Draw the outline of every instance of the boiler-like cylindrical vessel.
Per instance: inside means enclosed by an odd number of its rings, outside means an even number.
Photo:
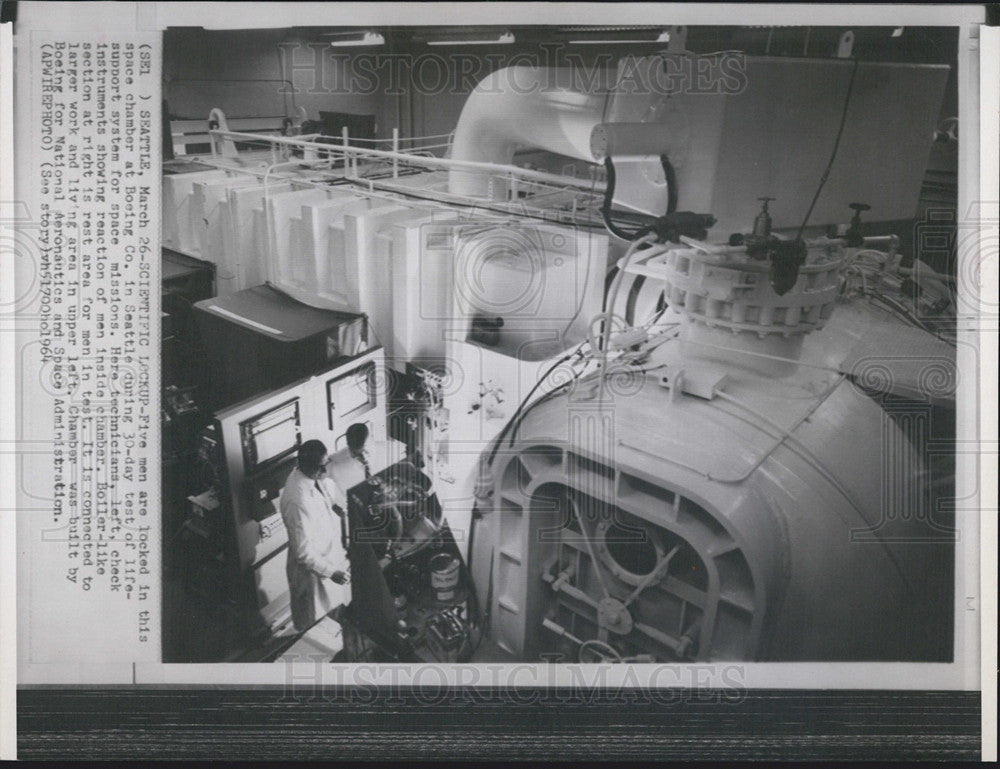
[[[941,638],[950,638],[945,548],[928,546],[920,455],[880,406],[848,380],[833,373],[805,382],[731,375],[714,398],[699,398],[664,386],[659,372],[610,380],[603,400],[586,387],[548,400],[530,411],[519,425],[513,447],[502,446],[494,463],[494,592],[492,616],[497,643],[519,657],[532,661],[547,653],[575,654],[576,645],[593,639],[606,657],[669,660],[840,661],[941,659]]]

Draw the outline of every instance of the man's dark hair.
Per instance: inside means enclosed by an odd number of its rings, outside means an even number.
[[[346,435],[346,439],[348,447],[351,451],[358,451],[363,447],[369,435],[368,427],[363,423],[354,423],[347,428]]]
[[[323,457],[328,453],[325,445],[321,440],[313,439],[305,442],[299,447],[297,459],[299,469],[304,473],[311,476],[315,474],[321,468]]]

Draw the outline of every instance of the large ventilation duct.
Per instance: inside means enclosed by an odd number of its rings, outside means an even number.
[[[587,161],[593,161],[590,147],[592,127],[601,122],[605,99],[603,95],[583,93],[573,88],[573,70],[564,68],[539,68],[524,66],[514,66],[498,70],[480,82],[468,97],[456,128],[452,154],[454,160],[509,165],[517,147],[536,148]],[[451,169],[449,176],[449,192],[473,197],[498,199],[503,191],[491,188],[491,172],[486,170]]]
[[[568,68],[547,69],[524,66],[513,66],[496,71],[481,82],[470,94],[457,125],[452,152],[454,160],[509,166],[518,148],[540,149],[596,164],[612,154],[628,178],[639,158],[671,152],[687,142],[687,119],[679,111],[655,113],[655,122],[603,122],[619,113],[630,114],[636,111],[636,102],[647,106],[654,95],[646,94],[623,99],[632,109],[626,113],[603,92],[586,93],[574,87],[575,71]],[[449,191],[456,194],[493,199],[502,198],[506,192],[502,185],[492,183],[496,173],[489,170],[451,169],[449,177]]]
[[[611,94],[584,85],[582,73],[566,68],[509,67],[492,73],[471,92],[458,122],[453,148],[454,160],[510,165],[517,147],[536,148],[595,163],[610,155],[616,166],[615,206],[657,216],[665,211],[666,187],[657,154],[667,153],[676,172],[680,209],[712,213],[718,221],[712,232],[722,240],[751,226],[763,195],[778,198],[770,209],[776,230],[801,224],[829,155],[816,149],[833,147],[853,67],[851,61],[756,57],[731,52],[711,55],[669,54],[621,60]],[[809,221],[816,227],[845,221],[847,202],[858,200],[871,204],[870,222],[913,218],[948,72],[948,67],[867,62],[858,65],[836,164]],[[449,175],[449,191],[466,196],[497,199],[506,195],[495,169],[454,168]]]

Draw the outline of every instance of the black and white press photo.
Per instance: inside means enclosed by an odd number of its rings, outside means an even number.
[[[177,662],[294,660],[316,654],[349,662],[951,662],[956,542],[954,475],[957,291],[954,249],[957,166],[956,28],[515,27],[305,28],[241,31],[166,29],[163,42],[163,411],[164,659]]]
[[[996,385],[998,170],[996,11],[981,5],[858,6],[602,3],[3,3],[0,10],[0,578],[0,755],[19,729],[21,757],[82,755],[75,745],[108,757],[296,757],[417,758],[907,758],[995,756]]]

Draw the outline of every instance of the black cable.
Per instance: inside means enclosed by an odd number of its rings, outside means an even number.
[[[507,447],[512,447],[520,424],[533,409],[545,402],[559,395],[576,383],[582,373],[582,370],[576,377],[564,384],[543,395],[523,410],[518,421],[511,432],[511,436]],[[612,376],[619,373],[633,375],[646,374],[660,367],[659,365],[654,367],[634,369],[630,371],[624,369],[610,373],[602,373],[601,376]]]
[[[604,162],[606,173],[606,187],[601,209],[601,213],[605,228],[614,236],[627,241],[631,241],[637,238],[640,231],[628,232],[616,226],[611,220],[611,207],[616,185],[616,175],[613,162],[610,156],[606,156]]]
[[[664,172],[664,176],[667,188],[668,200],[666,214],[671,214],[676,211],[678,203],[678,194],[676,174],[674,168],[666,154],[660,154],[660,161]]]
[[[664,301],[663,307],[659,307],[659,301],[658,304],[658,308],[653,318],[644,325],[645,328],[649,328],[651,327],[662,318],[668,308],[668,307]],[[661,292],[660,298],[662,301],[663,297]]]
[[[610,288],[614,281],[615,277],[619,271],[618,265],[614,265],[607,274],[605,280],[604,292],[602,300],[602,313],[606,313],[608,311],[607,304],[608,295],[610,291]]]
[[[602,203],[601,214],[605,229],[613,235],[627,241],[635,239],[638,235],[629,236],[625,231],[618,228],[611,221],[612,215],[611,206],[615,185],[615,173],[611,157],[606,157],[604,164],[607,174],[605,195]],[[614,85],[606,91],[602,108],[601,123],[607,123],[609,105],[612,93],[617,89],[621,81],[621,74]],[[593,195],[594,186],[591,190]]]
[[[580,375],[579,373],[574,379],[546,393],[521,411],[516,420],[510,433],[510,438],[508,444],[508,448],[512,447],[520,425],[530,412],[543,403],[561,394],[573,384],[576,382]]]
[[[495,458],[497,452],[511,426],[525,407],[530,399],[541,385],[552,373],[556,368],[580,353],[579,348],[559,359],[538,379],[533,387],[515,410],[510,419],[498,435],[488,460],[488,464],[492,464]]]
[[[612,158],[608,156],[603,159],[607,177],[605,191],[601,208],[602,219],[607,230],[614,236],[627,241],[632,241],[647,233],[656,219],[650,216],[650,223],[640,227],[630,232],[615,225],[612,221],[612,205],[616,184],[616,174]],[[667,215],[675,213],[678,205],[678,188],[675,169],[666,154],[661,154],[659,158],[662,167],[667,188],[667,204],[666,211]]]
[[[829,161],[820,179],[819,184],[796,236],[796,240],[800,240],[817,201],[826,182],[837,154],[845,124],[852,91],[860,60],[855,58],[844,102],[839,127]]]

